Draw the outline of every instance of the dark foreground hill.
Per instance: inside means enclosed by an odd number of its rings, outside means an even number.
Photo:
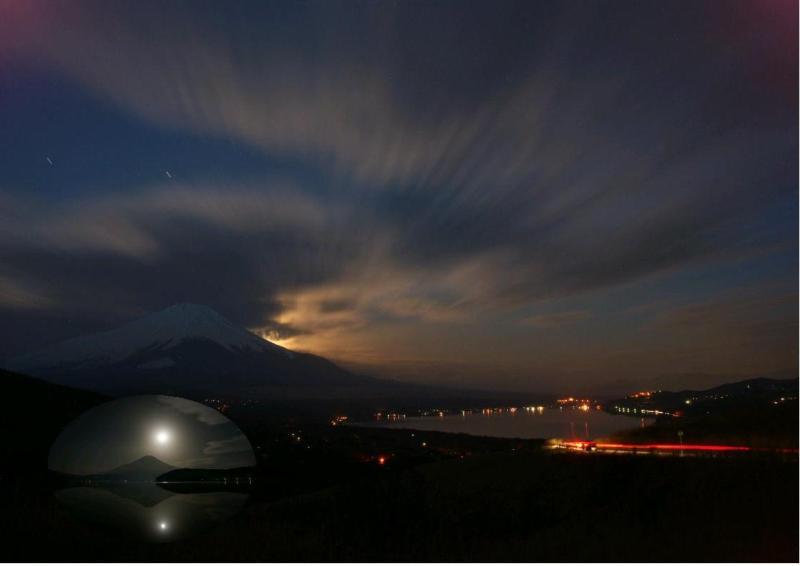
[[[0,515],[0,526],[6,538],[2,551],[3,560],[48,561],[375,561],[796,561],[798,552],[797,463],[769,458],[724,459],[672,459],[535,452],[497,453],[438,461],[403,469],[379,468],[315,491],[269,495],[257,492],[239,516],[200,536],[168,544],[146,544],[90,528],[67,514],[47,492],[27,491],[1,494],[15,507]],[[322,476],[331,472],[328,467],[316,471]]]
[[[46,470],[49,449],[56,437],[67,424],[86,410],[107,400],[103,395],[54,384],[0,369],[0,385],[3,395],[3,407],[0,411],[0,470],[4,473],[24,474],[33,471],[40,473]]]

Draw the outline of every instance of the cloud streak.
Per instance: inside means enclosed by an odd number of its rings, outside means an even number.
[[[217,411],[208,407],[195,402],[177,397],[165,396],[156,396],[157,402],[170,407],[185,415],[192,415],[200,422],[212,426],[226,424],[232,422],[223,415]]]

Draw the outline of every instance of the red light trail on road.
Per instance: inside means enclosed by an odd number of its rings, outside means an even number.
[[[755,452],[771,452],[797,454],[798,448],[773,448],[727,445],[705,444],[641,443],[608,443],[583,440],[573,440],[571,441],[556,441],[554,447],[586,452],[604,452],[623,451],[636,453],[693,452],[723,452],[732,453]]]
[[[677,450],[698,451],[731,452],[743,452],[750,451],[751,447],[743,446],[719,445],[691,444],[642,444],[620,443],[595,443],[597,449],[643,450],[664,450],[673,451]]]

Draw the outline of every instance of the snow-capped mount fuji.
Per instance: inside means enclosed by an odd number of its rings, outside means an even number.
[[[117,329],[67,340],[45,350],[11,360],[15,369],[22,371],[70,365],[74,369],[84,369],[118,363],[135,354],[147,350],[160,351],[174,347],[187,340],[200,339],[208,340],[231,351],[242,350],[264,351],[268,350],[279,351],[288,356],[293,355],[290,351],[271,343],[232,323],[211,308],[201,305],[185,303],[173,305],[161,311],[144,316]],[[148,364],[168,366],[175,362],[166,354],[162,359],[149,360]]]
[[[116,329],[71,339],[42,350],[10,360],[6,365],[10,369],[59,383],[110,393],[211,393],[226,394],[249,391],[267,386],[300,387],[320,385],[341,386],[371,383],[378,381],[354,375],[326,360],[314,355],[294,352],[274,344],[234,324],[209,307],[195,304],[177,304],[158,312],[147,315]]]

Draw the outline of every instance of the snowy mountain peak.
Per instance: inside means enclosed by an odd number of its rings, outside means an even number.
[[[199,339],[212,341],[231,351],[242,351],[247,350],[259,352],[269,351],[280,352],[291,357],[290,351],[273,344],[234,324],[209,307],[190,303],[181,303],[137,319],[117,329],[67,340],[48,349],[11,360],[10,367],[18,371],[70,364],[84,367],[111,364],[124,360],[146,349],[173,347],[186,340]],[[159,362],[169,364],[169,358]]]
[[[146,333],[167,340],[177,341],[187,338],[205,338],[219,343],[225,346],[235,346],[261,348],[274,345],[254,335],[245,329],[234,324],[212,309],[204,305],[188,303],[180,303],[171,306],[161,311],[147,315],[127,325],[139,332]]]

